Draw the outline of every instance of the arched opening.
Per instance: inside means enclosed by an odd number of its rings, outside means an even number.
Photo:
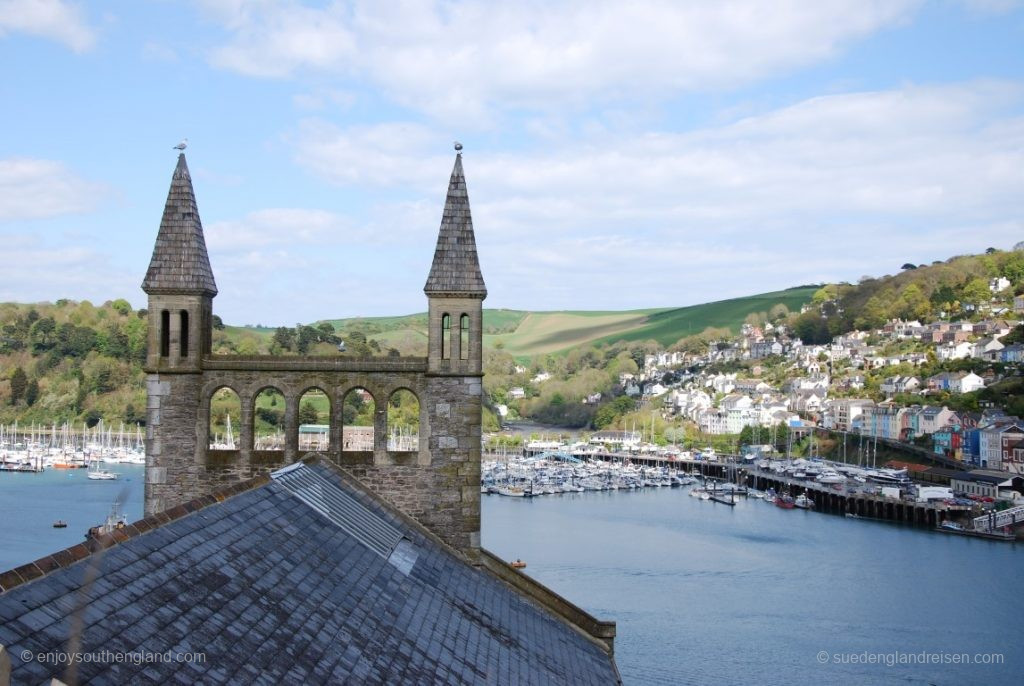
[[[239,446],[239,430],[241,426],[241,403],[238,394],[229,387],[221,387],[214,391],[210,399],[209,420],[209,449],[214,450],[237,450]]]
[[[392,393],[388,401],[387,412],[387,421],[388,433],[387,450],[392,451],[419,451],[419,423],[420,405],[417,397],[412,391],[403,388]]]
[[[441,359],[450,359],[451,349],[450,334],[451,336],[451,316],[446,313],[442,315],[441,328]]]
[[[256,396],[253,405],[253,450],[268,451],[280,451],[285,449],[284,427],[285,423],[285,398],[281,391],[272,387],[261,390]]]
[[[301,452],[312,451],[327,451],[330,447],[331,404],[328,395],[321,388],[310,388],[300,396],[298,408],[298,447]]]
[[[170,312],[164,309],[161,313],[160,336],[160,356],[165,358],[170,356]]]
[[[460,318],[460,359],[465,360],[469,359],[470,338],[469,334],[470,330],[470,318],[468,314],[463,313]]]
[[[189,315],[187,311],[181,309],[180,314],[180,358],[187,358],[189,353]]]
[[[374,420],[376,409],[373,396],[364,388],[353,388],[344,396],[342,407],[342,451],[372,451],[374,443]]]

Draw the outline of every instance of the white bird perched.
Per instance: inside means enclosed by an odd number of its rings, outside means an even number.
[[[461,153],[463,146],[460,142],[456,141],[454,143],[454,148],[456,151]]]
[[[188,142],[188,138],[184,138],[172,149],[176,149],[182,152],[187,146]]]

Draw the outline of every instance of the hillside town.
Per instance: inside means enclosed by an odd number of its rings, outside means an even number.
[[[782,325],[744,325],[738,338],[716,342],[700,355],[666,351],[645,356],[643,369],[634,374],[624,373],[619,377],[626,394],[657,407],[660,403],[663,415],[691,420],[705,435],[739,434],[747,427],[811,427],[927,446],[935,453],[976,467],[1024,473],[1024,422],[995,405],[969,410],[953,408],[939,400],[975,392],[1004,379],[1024,358],[1024,344],[1001,342],[1020,322],[1002,318],[972,322],[927,322],[892,320],[878,330],[852,332],[835,337],[828,345],[805,345]],[[981,371],[944,371],[928,376],[913,371],[936,361],[967,360],[998,363]],[[688,369],[675,383],[663,383],[667,373]],[[743,371],[722,371],[731,364]]]
[[[668,347],[644,354],[635,371],[619,371],[615,387],[607,393],[588,393],[579,399],[583,405],[610,404],[609,395],[629,399],[640,415],[656,413],[668,425],[687,425],[704,437],[744,435],[744,449],[772,450],[769,439],[780,426],[800,437],[816,432],[833,432],[853,441],[895,444],[961,464],[961,469],[1024,473],[1024,422],[1014,414],[1015,378],[1019,377],[1024,350],[1020,335],[1024,296],[1015,297],[1010,307],[993,307],[979,319],[921,321],[893,319],[876,329],[848,331],[823,344],[805,344],[783,320],[744,323],[738,336],[722,336],[697,352]],[[553,381],[551,373],[518,365],[513,370],[528,382],[509,388],[498,412],[503,416]],[[1007,286],[994,278],[990,286],[993,295]],[[623,422],[624,415],[618,419],[618,428],[637,428]],[[1008,386],[1004,400],[995,392]],[[805,313],[821,306],[808,304]]]

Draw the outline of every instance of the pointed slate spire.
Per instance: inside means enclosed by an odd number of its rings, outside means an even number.
[[[180,155],[173,176],[152,257],[142,288],[147,293],[179,293],[217,295],[217,289],[209,260],[200,218],[184,153]]]
[[[451,176],[433,262],[424,290],[427,295],[458,295],[485,298],[487,293],[479,265],[467,191],[460,151],[457,155]]]

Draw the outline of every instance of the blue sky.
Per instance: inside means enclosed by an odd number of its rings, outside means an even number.
[[[73,2],[60,0],[0,0],[0,237],[4,258],[0,300],[129,299],[136,307],[175,160],[172,146],[184,137],[219,294],[213,307],[228,323],[278,325],[336,317],[404,314],[426,309],[422,289],[429,267],[457,138],[461,143],[489,307],[537,309],[623,309],[680,306],[804,284],[894,273],[904,262],[926,262],[1024,241],[1024,7],[1010,0],[795,0],[707,2],[281,2],[238,0]]]

